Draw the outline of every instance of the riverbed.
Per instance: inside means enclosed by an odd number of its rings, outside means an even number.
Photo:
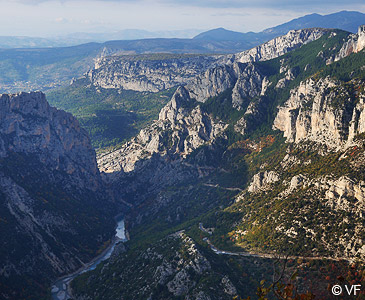
[[[112,242],[107,249],[104,250],[102,254],[101,254],[95,258],[90,262],[75,272],[71,274],[64,276],[56,281],[52,286],[52,290],[51,291],[53,300],[66,300],[71,298],[69,291],[69,285],[72,280],[78,276],[88,271],[93,270],[103,261],[109,259],[114,250],[115,247],[119,242],[123,242],[127,241],[125,226],[124,220],[123,219],[117,222],[117,226],[115,236]]]

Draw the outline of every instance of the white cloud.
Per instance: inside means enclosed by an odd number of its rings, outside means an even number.
[[[57,23],[67,23],[70,21],[68,19],[61,17],[57,17],[59,18],[55,18],[54,21]]]

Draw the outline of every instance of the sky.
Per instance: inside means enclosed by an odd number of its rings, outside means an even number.
[[[21,36],[46,37],[69,34],[76,32],[110,32],[128,29],[141,29],[151,31],[182,30],[191,29],[206,30],[219,27],[242,32],[253,31],[257,32],[270,27],[275,26],[301,16],[312,13],[326,14],[345,10],[365,12],[365,0],[278,0],[274,1],[268,0],[179,0],[6,0],[0,0],[0,35],[13,36]]]

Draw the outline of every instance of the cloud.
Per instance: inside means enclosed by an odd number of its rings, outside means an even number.
[[[354,5],[364,5],[364,0],[320,0],[322,1],[314,0],[272,0],[254,0],[256,1],[248,0],[78,0],[84,2],[103,2],[126,3],[133,3],[138,4],[143,3],[172,5],[179,6],[208,7],[215,8],[238,8],[253,7],[272,8],[289,9],[300,8],[337,6],[345,4],[349,6]],[[33,5],[48,2],[57,2],[61,3],[70,2],[75,2],[75,0],[0,0],[0,2],[6,2],[19,3]]]
[[[214,13],[210,15],[212,16],[221,17],[226,16],[243,17],[249,16],[252,14],[248,13],[238,12],[237,13],[233,12],[226,12],[224,13]]]
[[[319,0],[274,0],[233,0],[222,1],[220,0],[162,0],[160,1],[166,4],[180,6],[204,7],[207,8],[228,8],[232,9],[247,8],[245,9],[254,8],[297,11],[310,10],[314,11],[314,10],[326,12],[330,10],[335,10],[339,7],[344,7],[353,10],[364,10],[364,0]],[[107,1],[119,1],[124,2],[127,0],[104,0]]]
[[[53,20],[57,23],[63,23],[61,24],[69,23],[70,21],[69,19],[61,17],[58,17]]]

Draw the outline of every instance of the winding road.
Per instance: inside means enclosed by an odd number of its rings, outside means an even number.
[[[236,252],[221,250],[214,246],[212,242],[206,237],[202,239],[210,246],[211,250],[217,254],[222,255],[240,256],[245,257],[267,258],[272,259],[278,259],[282,260],[291,259],[315,260],[325,260],[338,261],[342,260],[351,261],[349,258],[341,257],[342,258],[337,258],[320,256],[316,257],[298,256],[281,256],[281,257],[275,254],[254,253],[248,252]],[[205,229],[202,223],[199,223],[199,229],[204,232],[209,233]]]

